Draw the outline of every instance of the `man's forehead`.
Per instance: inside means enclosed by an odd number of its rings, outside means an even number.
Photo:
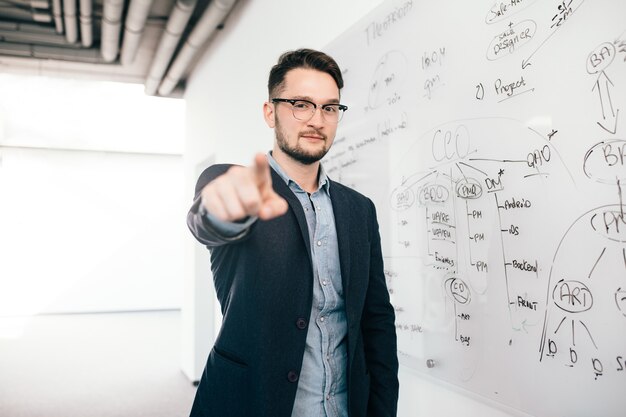
[[[313,101],[322,99],[328,101],[337,101],[339,98],[339,90],[333,77],[329,74],[325,72],[313,69],[303,68],[297,68],[289,71],[285,76],[283,92],[291,94],[292,98],[296,98]]]

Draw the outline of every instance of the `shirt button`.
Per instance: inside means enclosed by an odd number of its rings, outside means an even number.
[[[326,398],[326,400],[330,400],[330,395],[327,395]]]
[[[321,240],[318,240],[317,242],[317,246],[321,246],[322,244]]]
[[[320,318],[320,322],[324,322],[325,318],[323,316],[321,317]]]
[[[298,380],[298,374],[294,371],[289,371],[287,375],[287,378],[289,382],[294,383]]]
[[[322,283],[323,286],[326,286],[327,285],[327,281],[325,280],[323,280]]]
[[[302,330],[306,328],[307,324],[306,320],[303,318],[298,318],[296,322],[296,324],[297,328]]]

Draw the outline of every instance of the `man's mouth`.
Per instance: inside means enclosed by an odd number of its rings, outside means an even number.
[[[316,133],[310,133],[307,132],[300,134],[300,137],[312,140],[321,140],[325,141],[326,139],[327,138],[323,135],[320,135]]]

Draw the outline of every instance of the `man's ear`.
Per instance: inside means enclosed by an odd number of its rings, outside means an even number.
[[[268,127],[273,128],[275,127],[275,106],[274,104],[269,102],[265,102],[263,106],[263,108],[264,118]]]

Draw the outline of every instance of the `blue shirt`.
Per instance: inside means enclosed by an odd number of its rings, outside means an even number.
[[[318,189],[310,195],[288,176],[269,153],[268,160],[270,165],[286,183],[301,203],[306,217],[308,228],[313,266],[313,299],[302,366],[299,378],[295,401],[292,413],[292,417],[342,417],[348,415],[347,385],[347,323],[334,215],[330,195],[330,182],[321,165],[319,174]],[[243,235],[256,218],[249,219],[243,223],[224,223],[208,213],[207,217],[217,230],[228,236]]]
[[[268,158],[270,166],[279,174],[299,200],[304,210],[307,221],[313,265],[313,300],[302,367],[299,379],[292,417],[342,417],[348,415],[347,387],[347,322],[339,259],[338,244],[333,210],[330,195],[330,183],[321,165],[319,174],[318,189],[310,195],[286,174],[269,153]]]

